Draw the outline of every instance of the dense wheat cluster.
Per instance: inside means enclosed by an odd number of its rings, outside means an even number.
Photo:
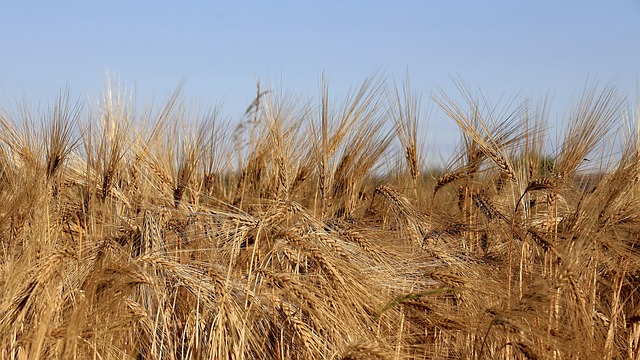
[[[548,131],[546,106],[523,101],[501,107],[462,88],[460,101],[439,92],[430,98],[461,130],[457,155],[437,170],[428,165],[420,100],[406,85],[399,87],[369,80],[350,96],[336,101],[324,85],[318,99],[305,103],[259,90],[240,125],[225,120],[218,111],[199,113],[183,102],[177,92],[160,107],[136,108],[132,99],[107,87],[102,102],[77,105],[64,93],[51,108],[18,107],[2,111],[0,121],[0,359],[640,359],[640,219],[638,119],[611,86],[586,91],[563,119],[564,131]]]

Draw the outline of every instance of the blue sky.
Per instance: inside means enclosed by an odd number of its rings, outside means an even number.
[[[105,84],[105,70],[128,86],[135,86],[138,96],[143,98],[153,94],[162,99],[184,79],[184,98],[206,105],[223,102],[225,113],[238,118],[254,96],[256,80],[270,81],[303,97],[317,95],[319,77],[325,72],[332,93],[342,94],[376,71],[391,79],[402,79],[408,70],[413,88],[427,94],[437,86],[453,92],[452,77],[459,78],[473,88],[481,89],[492,98],[519,93],[536,98],[551,95],[555,104],[562,110],[571,95],[578,95],[588,81],[615,81],[621,91],[636,101],[640,76],[640,0],[578,1],[492,1],[227,1],[102,1],[6,1],[0,7],[0,104],[25,99],[35,103],[53,100],[60,89],[68,86],[75,97],[96,98]],[[445,120],[436,115],[429,124],[437,133]]]

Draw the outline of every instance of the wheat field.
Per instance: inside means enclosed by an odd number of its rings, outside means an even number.
[[[429,162],[421,98],[409,85],[367,79],[352,93],[337,99],[323,82],[318,98],[306,102],[258,88],[254,101],[239,124],[226,119],[219,110],[200,112],[181,98],[179,89],[160,106],[139,107],[128,93],[108,86],[96,103],[78,103],[65,91],[51,107],[16,106],[0,111],[0,359],[640,359],[640,168],[639,117],[612,85],[594,86],[568,107],[562,132],[550,131],[548,105],[526,100],[497,105],[459,85],[459,95],[436,91],[428,98],[460,131],[457,152],[438,168]]]

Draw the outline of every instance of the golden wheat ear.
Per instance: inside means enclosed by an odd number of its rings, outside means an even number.
[[[445,186],[450,183],[452,183],[467,176],[467,174],[465,170],[458,170],[446,174],[439,178],[434,189],[434,194],[436,193]]]
[[[421,119],[420,110],[420,96],[412,91],[408,78],[404,79],[401,91],[396,84],[393,92],[388,95],[390,104],[389,115],[393,120],[396,136],[402,146],[408,170],[413,187],[413,195],[418,200],[418,181],[420,174],[422,147],[424,144],[420,143],[418,136]]]
[[[599,146],[603,145],[603,140],[607,139],[622,112],[625,99],[619,95],[611,83],[600,89],[596,86],[585,90],[578,102],[568,115],[565,134],[562,143],[554,168],[555,175],[559,177],[572,178],[579,167],[585,163],[585,159]]]

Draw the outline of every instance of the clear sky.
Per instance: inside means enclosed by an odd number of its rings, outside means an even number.
[[[563,106],[572,94],[579,94],[588,81],[615,81],[621,91],[635,100],[640,79],[640,0],[594,0],[430,1],[197,1],[3,1],[0,10],[0,104],[24,99],[45,103],[55,98],[61,88],[69,87],[74,96],[82,98],[97,97],[104,85],[106,70],[129,86],[134,85],[140,98],[152,93],[163,99],[184,79],[184,98],[206,105],[223,102],[224,112],[238,118],[254,96],[256,80],[270,80],[301,96],[316,96],[320,76],[324,72],[334,93],[342,94],[376,71],[391,79],[402,79],[408,70],[413,87],[427,94],[437,86],[453,90],[453,76],[495,98],[520,92],[534,98],[552,94],[554,103]],[[444,120],[437,116],[429,120],[431,128],[438,130]]]

